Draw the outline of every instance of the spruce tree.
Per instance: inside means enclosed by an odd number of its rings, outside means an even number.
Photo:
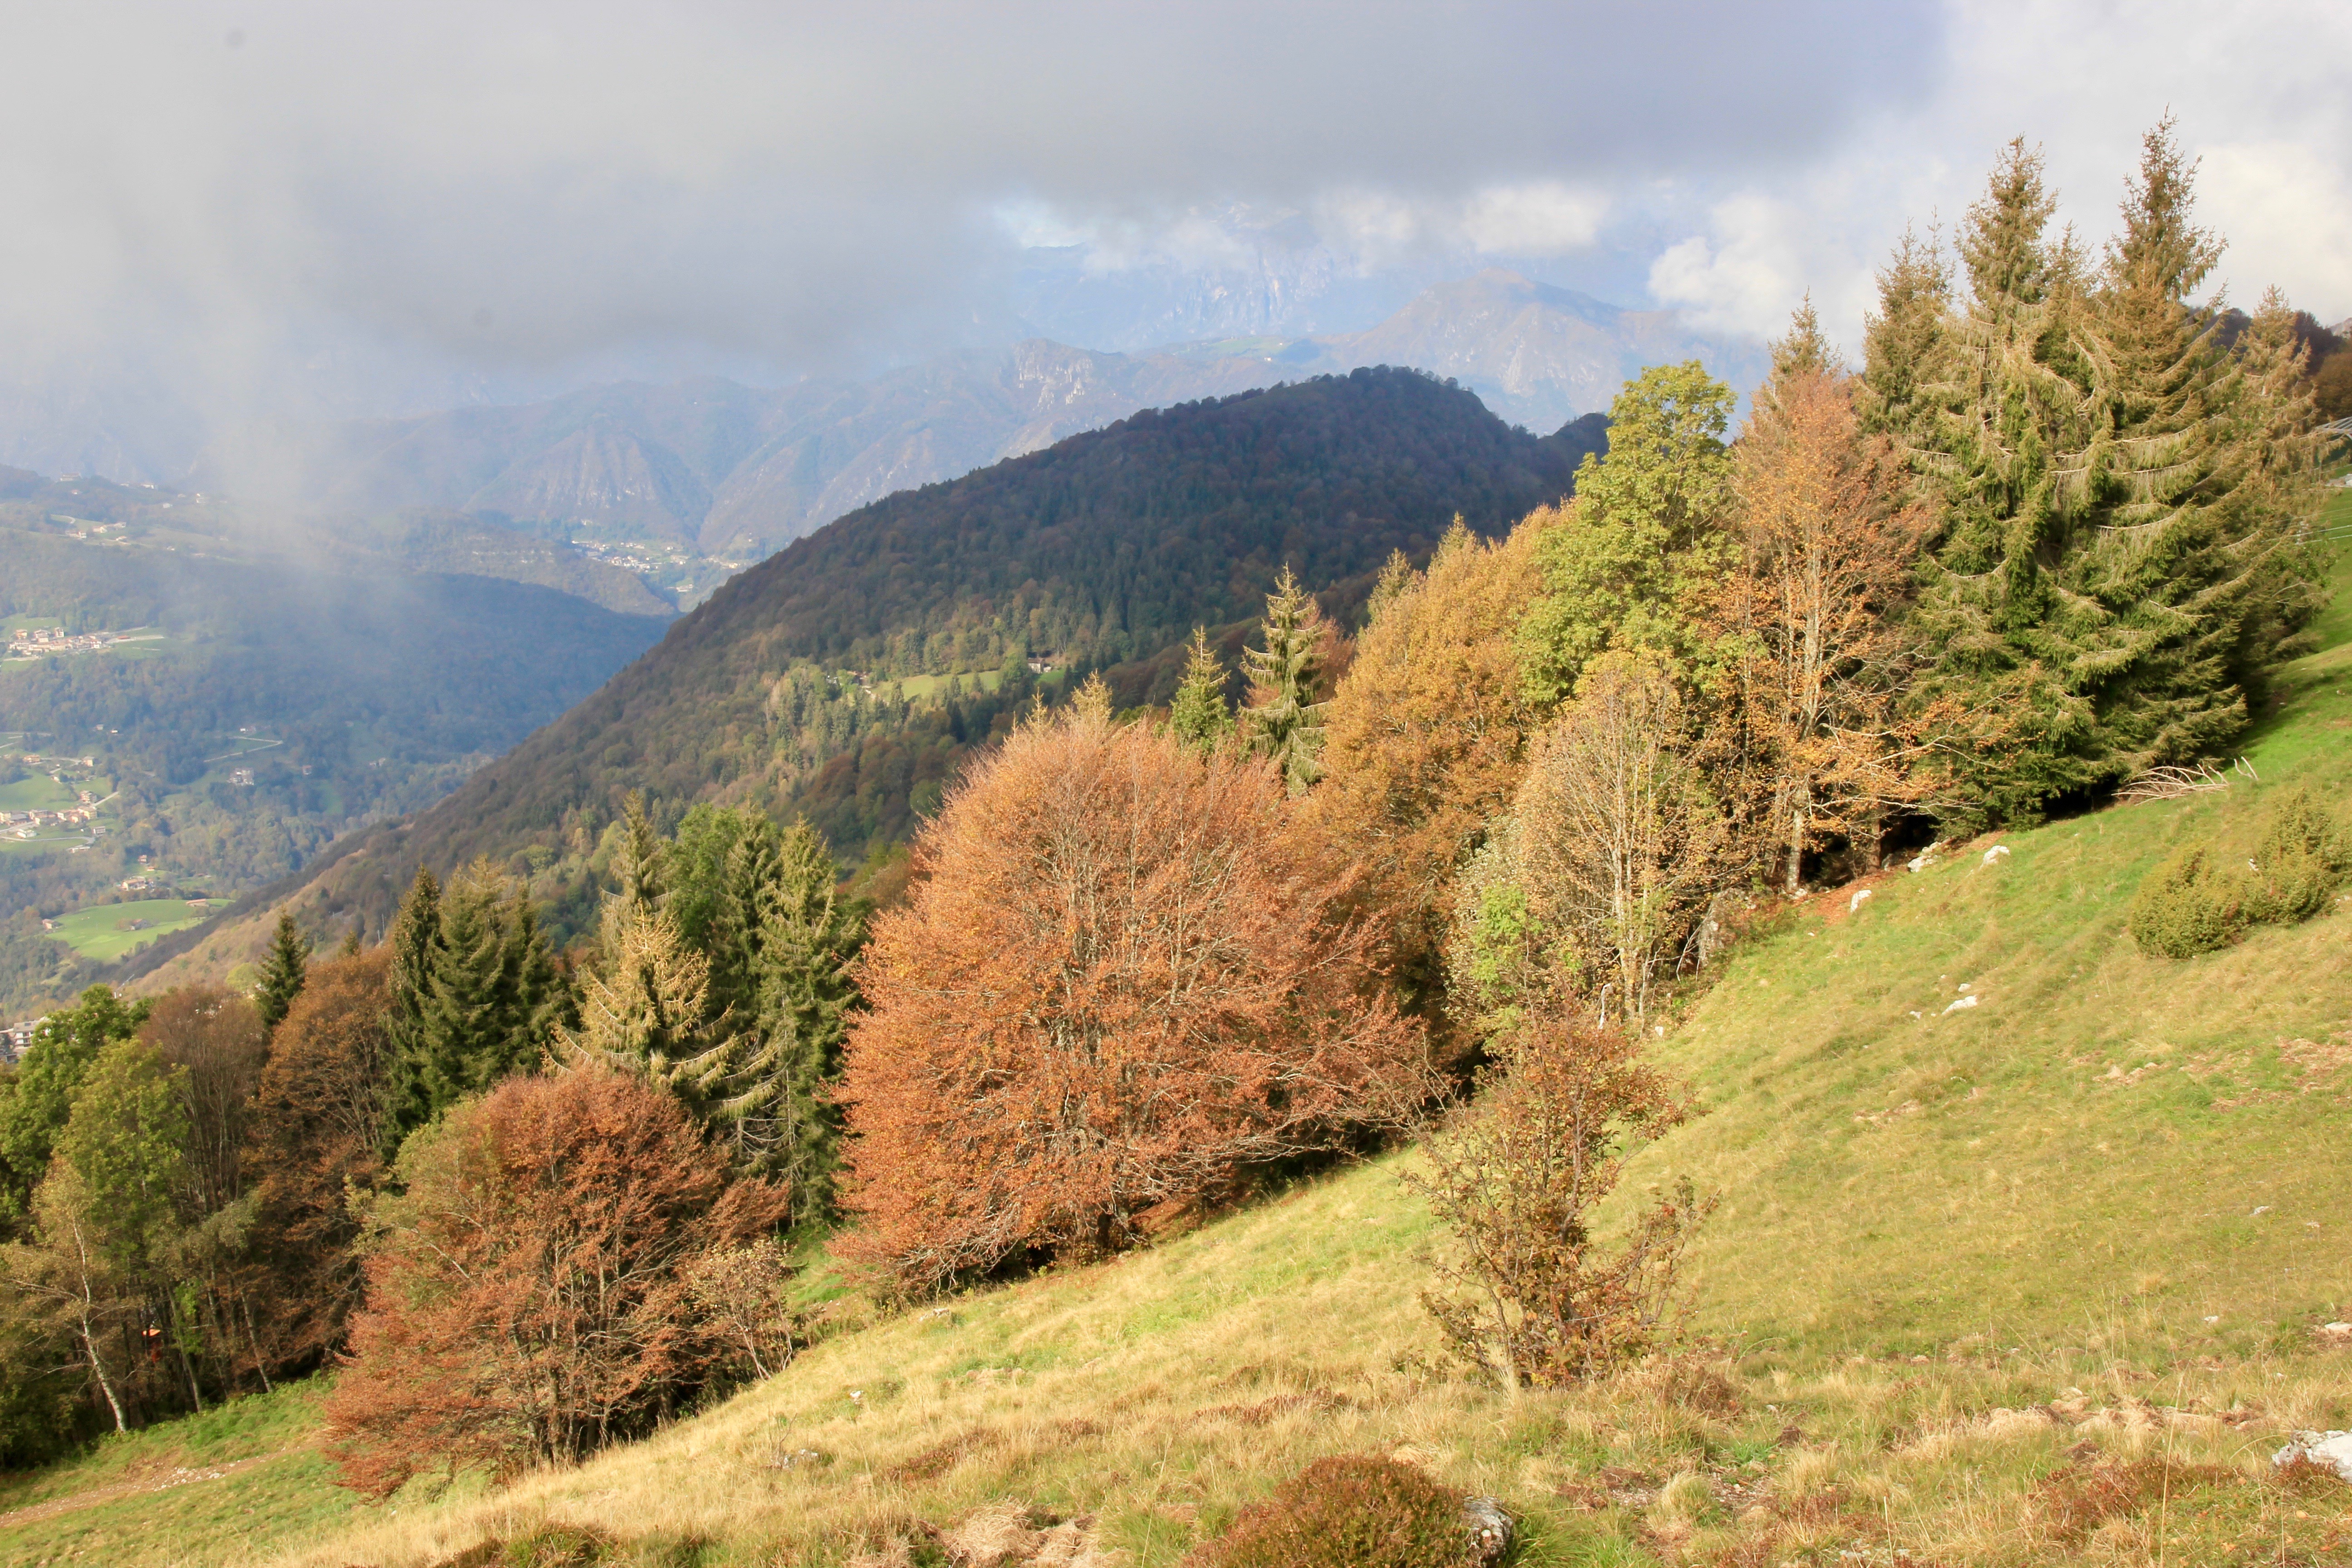
[[[449,1105],[539,1061],[571,1016],[571,998],[525,889],[508,890],[492,864],[479,860],[443,891],[422,874],[395,927],[390,1029],[394,1044],[392,1110],[386,1135],[394,1145]]]
[[[784,834],[761,890],[757,1030],[767,1055],[757,1074],[772,1089],[736,1115],[756,1166],[791,1180],[796,1212],[806,1217],[827,1208],[838,1151],[840,1117],[827,1089],[839,1077],[851,1014],[858,996],[851,968],[863,942],[863,912],[837,898],[838,869],[822,837],[803,818]],[[737,1078],[747,1086],[751,1073]]]
[[[2040,155],[2013,142],[1963,227],[1958,248],[1970,287],[1965,306],[1924,324],[1935,299],[1932,273],[1898,254],[1874,327],[1865,400],[1874,426],[1900,442],[1939,514],[1940,533],[1923,576],[1917,616],[1936,656],[1913,689],[1914,703],[1954,716],[1960,741],[1937,752],[1948,818],[2030,818],[2053,798],[2106,788],[2148,767],[2215,753],[2244,727],[2251,692],[2310,613],[2309,567],[2294,544],[2309,500],[2294,481],[2276,489],[2260,476],[2297,466],[2294,413],[2281,415],[2244,358],[2234,363],[2213,342],[2211,311],[2189,299],[2220,254],[2217,241],[2190,221],[2192,174],[2162,125],[2149,133],[2125,205],[2124,228],[2094,287],[2070,238],[2049,239],[2054,201],[2042,184]]]
[[[253,999],[266,1028],[274,1029],[284,1017],[306,983],[308,962],[313,945],[300,935],[290,910],[280,910],[269,950],[264,960]]]
[[[400,906],[391,932],[386,1026],[389,1068],[383,1152],[387,1164],[407,1133],[429,1121],[435,1108],[422,1076],[425,1055],[425,1011],[442,948],[440,886],[428,868],[420,867],[410,890]]]
[[[1936,356],[1919,377],[1913,416],[1902,435],[1940,507],[1940,539],[1925,564],[1917,616],[1937,655],[1915,689],[1916,702],[1973,717],[1977,729],[1939,755],[1948,772],[1947,814],[1962,819],[2030,817],[2046,799],[2098,784],[2109,769],[2092,686],[2104,654],[2100,609],[2066,592],[2059,574],[2083,520],[2085,481],[2105,415],[2093,378],[2100,344],[2071,238],[2053,245],[2045,232],[2056,204],[2042,183],[2041,155],[2018,140],[2007,148],[1983,199],[1969,210],[1958,247],[1971,289],[1966,308],[1943,321]]]
[[[1899,438],[1916,433],[1925,414],[1921,405],[1922,383],[1935,372],[1951,305],[1952,278],[1949,265],[1934,239],[1924,242],[1907,228],[1887,267],[1877,274],[1878,305],[1865,319],[1864,367],[1856,387],[1856,406],[1866,430]]]
[[[1244,649],[1245,668],[1251,681],[1250,703],[1244,710],[1244,729],[1253,748],[1277,763],[1293,795],[1302,794],[1320,776],[1321,705],[1314,700],[1314,689],[1320,674],[1320,647],[1326,629],[1318,607],[1286,564],[1268,600],[1262,627],[1265,646]]]
[[[612,874],[618,896],[634,906],[649,909],[660,905],[667,890],[665,845],[648,813],[643,792],[631,790],[625,798],[620,840],[612,863]]]
[[[1204,629],[1197,625],[1189,648],[1186,668],[1171,708],[1170,725],[1174,734],[1196,751],[1213,752],[1233,732],[1234,722],[1225,697],[1227,672],[1208,644]]]

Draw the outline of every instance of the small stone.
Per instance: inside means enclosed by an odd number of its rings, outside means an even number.
[[[1994,846],[1984,852],[1981,864],[1989,866],[1995,864],[2001,858],[2009,857],[2011,853],[2008,846]]]
[[[1873,889],[1865,888],[1858,890],[1852,895],[1849,903],[1849,913],[1858,910],[1861,904],[1873,897]]]
[[[1515,1533],[1515,1522],[1493,1497],[1475,1497],[1464,1502],[1462,1512],[1475,1558],[1481,1564],[1498,1563],[1508,1554]]]
[[[2338,1431],[2297,1432],[2286,1446],[2276,1451],[2273,1458],[2273,1467],[2284,1468],[2299,1459],[2333,1469],[2343,1479],[2352,1482],[2352,1433]]]
[[[1948,1005],[1943,1011],[1946,1016],[1957,1010],[1973,1008],[1979,1005],[1979,998],[1972,994],[1959,997]]]

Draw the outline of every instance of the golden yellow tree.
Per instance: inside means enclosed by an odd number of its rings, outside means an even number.
[[[1506,814],[1524,764],[1527,741],[1538,722],[1524,700],[1512,634],[1518,618],[1541,587],[1537,540],[1561,514],[1548,508],[1527,520],[1506,541],[1485,542],[1456,523],[1423,574],[1409,574],[1399,561],[1383,580],[1371,622],[1357,639],[1354,658],[1328,708],[1322,781],[1307,804],[1329,832],[1355,847],[1392,921],[1393,961],[1409,982],[1434,962],[1451,916],[1456,868],[1479,842],[1491,821]]]
[[[1906,477],[1885,440],[1862,435],[1850,381],[1802,340],[1816,337],[1801,317],[1733,456],[1738,566],[1725,578],[1717,607],[1719,647],[1731,651],[1730,685],[1745,710],[1728,731],[1744,735],[1751,754],[1737,771],[1766,807],[1757,824],[1762,854],[1791,893],[1801,886],[1804,854],[1837,836],[1853,834],[1881,807],[1916,797],[1920,774],[1909,765],[1934,726],[1934,713],[1896,714],[1900,683],[1916,658],[1916,637],[1901,622],[1911,574],[1931,520],[1926,507],[1904,501]]]

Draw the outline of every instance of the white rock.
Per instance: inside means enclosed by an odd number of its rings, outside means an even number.
[[[1936,861],[1932,855],[1923,855],[1913,859],[1906,864],[1910,872],[1916,874]]]
[[[1859,909],[1862,903],[1869,900],[1873,895],[1873,889],[1865,888],[1855,892],[1849,900],[1849,913]]]
[[[1996,863],[1999,859],[2009,857],[2011,852],[2006,845],[1997,845],[1988,849],[1983,855],[1982,864],[1989,866]]]
[[[2329,1467],[2342,1479],[2352,1482],[2352,1433],[2338,1431],[2323,1432],[2297,1432],[2288,1444],[2273,1456],[2274,1467],[2285,1467],[2300,1458],[2314,1463]]]
[[[1966,1008],[1972,1008],[1978,1005],[1979,998],[1974,995],[1964,995],[1955,1000],[1944,1009],[1944,1014],[1948,1015],[1954,1011]]]

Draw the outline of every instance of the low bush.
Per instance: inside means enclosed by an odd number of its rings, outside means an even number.
[[[2143,952],[2180,959],[2218,949],[2233,942],[2248,921],[2248,889],[2243,879],[2219,866],[2210,847],[2196,844],[2175,854],[2152,871],[2135,894],[2127,917],[2127,928]]]
[[[2268,816],[2258,845],[2242,870],[2226,862],[2222,852],[2208,843],[2186,847],[2153,870],[2136,892],[2127,918],[2128,928],[2141,951],[2158,957],[2185,958],[2227,946],[2252,923],[2294,924],[2324,910],[2352,866],[2352,852],[2340,827],[2308,789],[2298,789],[2284,796]]]
[[[2253,858],[2254,891],[2248,910],[2254,921],[2294,924],[2324,910],[2344,878],[2348,858],[2341,831],[2308,789],[2298,789],[2282,800],[2272,815]]]
[[[1404,1463],[1376,1456],[1343,1456],[1319,1459],[1278,1488],[1271,1499],[1244,1510],[1226,1532],[1191,1555],[1192,1568],[1464,1568],[1475,1561],[1463,1510],[1465,1496]]]

